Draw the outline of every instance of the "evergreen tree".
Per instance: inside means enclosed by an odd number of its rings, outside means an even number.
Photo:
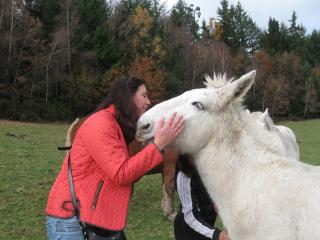
[[[200,9],[199,7],[195,7],[195,9],[193,4],[187,5],[187,3],[183,0],[179,0],[176,5],[174,5],[171,11],[171,18],[173,22],[176,26],[180,26],[188,32],[192,34],[194,39],[199,39],[199,30],[200,28],[196,20],[196,16],[197,17],[199,18],[201,14]]]
[[[320,61],[320,31],[314,30],[311,35],[307,36],[306,39],[306,60],[313,66],[319,65]]]
[[[221,8],[218,8],[218,18],[222,26],[222,33],[221,37],[222,41],[226,43],[231,49],[235,55],[239,50],[244,50],[251,53],[255,50],[258,41],[258,37],[260,33],[260,30],[254,22],[248,15],[239,1],[235,7],[232,3],[229,9],[228,4],[228,0],[221,0]]]
[[[211,36],[210,30],[207,25],[205,20],[202,21],[201,30],[202,30],[201,34],[201,38],[205,40],[210,41],[212,38],[212,34]]]
[[[93,51],[95,54],[103,70],[104,71],[109,68],[119,60],[120,54],[116,46],[115,40],[114,36],[112,36],[110,27],[108,25],[108,19],[110,18],[111,10],[110,5],[104,0],[78,0],[76,3],[80,20],[80,24],[76,32],[74,40],[76,47],[80,52],[89,51]]]
[[[297,16],[295,11],[294,11],[290,20],[288,21],[291,23],[289,28],[288,29],[288,33],[289,39],[288,37],[289,43],[289,49],[299,54],[300,53],[301,55],[303,49],[304,43],[304,36],[306,31],[304,27],[302,25],[298,25],[297,22]]]
[[[60,12],[61,10],[60,5],[60,1],[54,0],[25,0],[25,5],[27,10],[34,16],[39,18],[43,25],[42,26],[42,34],[45,39],[48,35],[53,29],[56,23],[55,18]]]
[[[236,46],[236,49],[241,49],[250,50],[252,54],[256,48],[257,43],[259,34],[260,34],[260,30],[255,23],[248,15],[240,3],[241,2],[238,2],[235,8],[231,8],[233,9],[233,15],[233,23],[235,31],[234,45]]]
[[[268,27],[267,31],[265,31],[261,34],[259,43],[261,48],[265,50],[267,52],[272,55],[274,55],[277,53],[281,53],[286,50],[288,49],[288,35],[286,26],[283,24],[280,26],[279,22],[273,18],[269,19]]]
[[[228,0],[221,0],[221,5],[218,11],[218,20],[213,27],[213,34],[203,20],[200,28],[197,20],[200,14],[200,9],[182,0],[178,1],[169,14],[160,0],[122,0],[111,8],[110,1],[100,0],[14,0],[8,1],[2,0],[0,4],[0,46],[0,59],[3,63],[0,67],[0,106],[2,117],[25,120],[64,120],[83,115],[91,111],[102,96],[109,88],[114,79],[124,74],[136,74],[146,79],[150,87],[150,95],[154,101],[161,101],[164,96],[171,97],[191,88],[201,86],[204,73],[225,72],[229,76],[240,75],[255,67],[258,71],[256,88],[247,103],[258,110],[268,107],[274,115],[315,116],[320,113],[320,31],[315,29],[310,35],[306,35],[305,28],[298,24],[297,14],[293,12],[288,26],[270,17],[267,30],[260,34],[260,30],[239,3],[229,6]],[[257,35],[261,38],[257,44]]]
[[[223,0],[219,3],[221,4],[221,8],[218,8],[217,12],[218,18],[218,20],[222,26],[221,39],[226,45],[232,48],[233,44],[232,36],[234,36],[235,35],[232,21],[231,10],[229,9],[229,5],[228,0]]]

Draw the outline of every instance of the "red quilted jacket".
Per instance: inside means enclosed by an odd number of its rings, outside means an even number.
[[[152,144],[147,145],[143,150],[133,156],[129,157],[128,149],[121,130],[115,119],[115,108],[112,104],[109,108],[99,111],[88,118],[79,129],[73,144],[71,154],[71,164],[76,196],[80,203],[80,217],[81,221],[109,230],[121,230],[125,228],[129,202],[131,194],[133,183],[162,161],[162,156],[156,145]],[[68,218],[74,215],[74,213],[67,174],[67,165],[68,159],[66,155],[61,170],[50,191],[46,210],[46,214],[52,216],[62,218]]]

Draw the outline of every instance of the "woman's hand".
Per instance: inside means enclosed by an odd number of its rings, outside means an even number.
[[[182,116],[177,116],[176,112],[170,116],[169,120],[165,122],[163,117],[161,118],[155,129],[154,142],[159,148],[160,150],[164,149],[167,145],[174,141],[177,136],[182,130],[184,126],[184,121]]]

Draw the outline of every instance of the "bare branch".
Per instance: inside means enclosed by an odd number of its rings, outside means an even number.
[[[2,0],[1,4],[1,8],[0,21],[0,31],[2,27],[2,23],[4,12],[4,0]]]
[[[48,102],[49,86],[49,71],[50,63],[52,58],[55,53],[55,51],[54,53],[57,43],[58,42],[55,42],[50,55],[48,61],[46,68],[46,105]]]

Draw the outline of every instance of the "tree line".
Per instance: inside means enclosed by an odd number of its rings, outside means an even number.
[[[129,73],[146,79],[152,102],[156,103],[190,89],[203,86],[204,74],[225,73],[229,77],[237,77],[253,69],[257,69],[256,83],[246,103],[251,111],[268,109],[273,116],[281,117],[300,118],[319,117],[320,109],[320,31],[315,29],[308,35],[303,25],[298,24],[297,12],[293,12],[288,25],[270,17],[267,30],[260,29],[240,4],[229,4],[228,0],[221,0],[217,13],[217,19],[200,22],[201,8],[180,0],[170,9],[156,0],[122,0],[116,4],[103,0],[0,0],[0,106],[1,118],[36,121],[49,120],[68,120],[90,113],[107,93],[112,81],[118,77]]]

